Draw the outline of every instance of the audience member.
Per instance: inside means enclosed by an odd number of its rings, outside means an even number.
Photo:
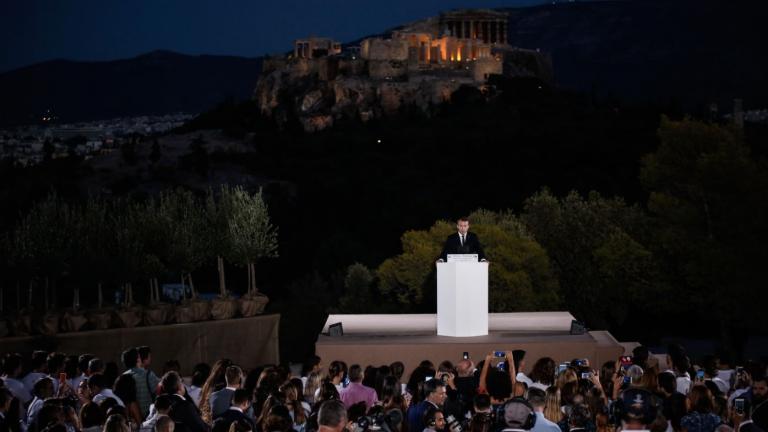
[[[241,387],[243,379],[243,373],[241,368],[235,365],[231,365],[225,371],[225,380],[226,386],[222,389],[211,393],[209,400],[209,407],[213,420],[228,410],[231,404],[234,392]]]
[[[359,402],[364,402],[367,410],[372,407],[378,402],[378,398],[375,389],[366,386],[362,384],[363,378],[363,373],[360,365],[354,364],[349,369],[349,385],[338,392],[341,400],[347,408]]]

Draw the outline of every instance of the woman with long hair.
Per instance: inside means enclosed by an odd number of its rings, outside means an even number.
[[[388,412],[393,409],[399,409],[402,413],[406,413],[408,406],[408,402],[401,392],[401,387],[397,380],[394,376],[386,376],[383,380],[380,399],[382,407],[384,408],[384,412]]]
[[[280,392],[285,393],[285,403],[288,408],[293,424],[293,428],[298,432],[302,431],[306,424],[306,420],[310,413],[308,407],[304,407],[299,399],[299,394],[295,385],[290,381],[280,386]]]
[[[322,381],[322,377],[320,372],[311,372],[307,377],[303,392],[305,400],[311,405],[315,405],[315,396],[320,387]]]
[[[203,385],[200,395],[200,401],[198,406],[201,412],[201,417],[206,423],[211,424],[212,422],[212,415],[209,400],[210,396],[213,392],[218,391],[226,386],[225,377],[226,369],[234,363],[228,359],[219,359],[214,365],[211,370],[211,372]]]
[[[563,418],[563,413],[561,409],[561,405],[560,390],[554,386],[550,386],[546,391],[546,403],[544,411],[544,417],[555,423],[559,423]]]
[[[715,409],[713,395],[706,386],[697,384],[691,387],[687,402],[688,410],[688,414],[681,419],[681,426],[688,432],[713,432],[722,423],[722,419],[718,415],[714,413]]]
[[[556,365],[554,359],[547,357],[539,358],[534,365],[529,377],[533,382],[532,386],[540,388],[546,391],[548,387],[554,385],[554,381],[556,372]]]

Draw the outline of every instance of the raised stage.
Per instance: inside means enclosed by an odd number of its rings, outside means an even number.
[[[521,349],[526,351],[526,372],[538,358],[547,356],[559,363],[577,358],[588,358],[597,369],[605,361],[614,361],[624,354],[624,348],[608,331],[590,331],[581,335],[570,335],[570,329],[573,316],[567,312],[527,312],[523,313],[489,313],[489,332],[488,336],[466,337],[449,337],[436,335],[437,319],[435,314],[371,315],[330,315],[316,343],[316,352],[326,365],[335,360],[343,360],[349,365],[353,364],[381,366],[399,360],[405,364],[406,375],[423,360],[431,360],[435,365],[444,360],[449,360],[455,363],[461,360],[463,352],[467,351],[475,362],[482,360],[488,352]],[[328,336],[328,326],[341,322],[344,336]]]

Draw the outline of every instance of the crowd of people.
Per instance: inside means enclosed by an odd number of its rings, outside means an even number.
[[[373,429],[388,432],[521,432],[614,432],[622,430],[649,430],[657,432],[768,432],[768,384],[765,364],[750,361],[739,367],[722,358],[704,357],[694,365],[681,346],[669,346],[665,368],[645,347],[637,347],[631,355],[598,366],[583,358],[560,364],[548,357],[537,359],[529,369],[523,350],[491,352],[477,363],[466,354],[455,362],[448,360],[436,365],[426,360],[408,372],[401,361],[379,366],[348,365],[337,359],[325,366],[319,356],[304,361],[302,373],[292,374],[290,368],[274,365],[245,370],[229,359],[195,365],[191,377],[181,378],[179,361],[164,363],[160,377],[153,372],[150,347],[127,348],[122,354],[122,372],[116,363],[107,363],[92,355],[68,356],[62,353],[37,351],[26,357],[14,353],[3,356],[0,386],[0,432],[365,432]]]

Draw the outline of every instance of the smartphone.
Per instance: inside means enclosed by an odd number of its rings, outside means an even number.
[[[581,375],[581,379],[587,379],[587,380],[591,379],[592,375],[590,372],[582,372]]]
[[[494,356],[498,358],[502,358],[506,356],[506,353],[503,351],[495,351],[494,354]]]
[[[629,376],[624,376],[623,379],[623,383],[626,384],[631,384],[632,382],[632,378]]]
[[[470,357],[469,358],[469,353],[467,352],[463,352],[463,358],[464,360],[468,360]]]
[[[557,374],[559,375],[563,372],[569,367],[569,363],[560,363],[558,367]]]
[[[498,362],[497,369],[500,371],[505,372],[507,371],[506,362],[500,362],[499,364]]]
[[[631,356],[621,356],[619,359],[621,367],[624,369],[626,369],[632,365],[633,363],[633,357]]]
[[[745,402],[744,398],[738,398],[734,399],[734,408],[737,414],[741,416],[742,415],[744,415],[744,406]]]
[[[401,394],[404,395],[407,393],[407,383],[401,383]]]
[[[425,382],[428,381],[432,380],[435,377],[431,376],[426,376],[425,378]]]
[[[350,381],[348,377],[345,377],[343,381],[343,385],[344,387],[348,387],[350,383]]]
[[[701,369],[697,371],[696,374],[697,379],[702,380],[704,379],[704,376],[705,374],[703,369]]]
[[[582,367],[586,365],[587,364],[586,360],[580,359],[578,359],[574,361],[573,364],[575,367]]]
[[[66,373],[60,373],[59,376],[59,383],[61,383],[63,384],[65,381],[66,383],[67,375]]]

